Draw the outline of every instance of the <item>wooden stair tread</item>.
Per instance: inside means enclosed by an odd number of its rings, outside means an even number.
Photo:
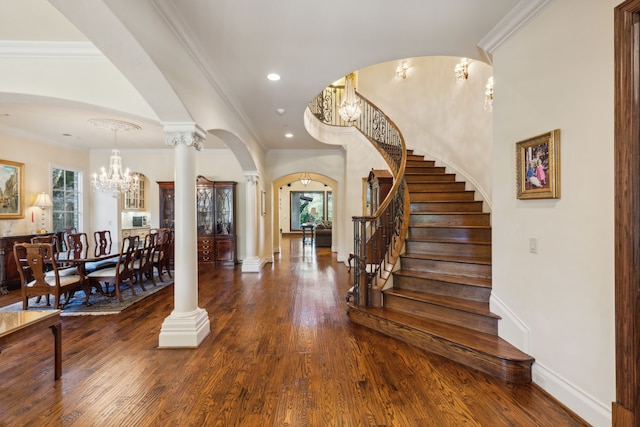
[[[492,318],[499,319],[501,317],[490,312],[488,303],[466,299],[443,295],[434,294],[426,292],[408,290],[394,287],[383,291],[383,293],[413,300],[420,301],[465,312],[481,315]]]
[[[428,238],[413,237],[409,238],[405,238],[407,242],[419,242],[442,243],[446,244],[450,243],[452,244],[467,245],[490,246],[492,242],[472,241],[468,241],[449,239],[438,239]]]
[[[440,225],[417,223],[419,224],[410,225],[409,228],[438,228],[459,229],[491,229],[491,225],[448,225],[450,224]]]
[[[411,211],[411,215],[458,215],[481,216],[486,216],[491,214],[485,212],[479,212],[457,211],[441,212],[437,211]]]
[[[509,360],[523,362],[533,362],[534,360],[531,356],[521,351],[500,337],[449,324],[435,320],[417,317],[395,310],[381,308],[363,307],[356,308],[350,307],[350,309],[360,310],[370,315],[376,316],[389,321],[397,323],[409,328],[415,329],[428,334],[436,336],[441,339],[448,341],[454,345],[462,346],[487,355],[504,360]]]
[[[460,284],[470,286],[474,286],[486,288],[492,288],[492,282],[491,280],[479,277],[472,277],[460,275],[455,275],[413,270],[405,270],[401,269],[393,272],[394,275],[409,277],[446,282],[454,284]]]
[[[422,253],[406,253],[402,255],[401,254],[401,258],[409,258],[430,260],[445,261],[464,263],[468,263],[486,265],[492,265],[491,258],[477,257],[454,256],[450,255],[420,254]]]

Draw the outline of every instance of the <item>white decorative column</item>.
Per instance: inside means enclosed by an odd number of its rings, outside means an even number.
[[[194,123],[164,123],[166,143],[175,147],[175,185],[174,275],[174,311],[164,320],[159,337],[159,347],[197,347],[210,332],[210,323],[207,311],[198,307],[198,276],[197,253],[196,212],[196,189],[195,150],[201,150],[205,132]]]
[[[257,183],[259,176],[257,172],[248,172],[244,174],[246,181],[246,218],[245,231],[246,255],[242,264],[242,272],[259,272],[262,264],[261,260],[257,253],[258,251],[258,226]]]

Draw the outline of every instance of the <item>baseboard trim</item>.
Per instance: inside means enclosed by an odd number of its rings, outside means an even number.
[[[612,412],[609,404],[600,402],[580,388],[566,380],[561,376],[537,361],[532,365],[532,379],[534,383],[580,417],[595,427],[611,426]],[[527,325],[515,315],[513,311],[493,294],[490,300],[491,311],[501,317],[498,328],[500,337],[512,344],[522,351],[536,358],[531,352],[531,332]]]
[[[608,427],[612,425],[612,411],[609,404],[599,401],[574,384],[571,383],[539,362],[534,362],[532,369],[533,382],[587,422],[595,427]]]

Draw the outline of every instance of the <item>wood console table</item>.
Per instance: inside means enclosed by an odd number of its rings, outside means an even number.
[[[0,312],[0,352],[8,345],[19,341],[29,335],[48,327],[52,330],[54,337],[54,361],[55,365],[54,374],[54,380],[60,379],[62,372],[62,344],[60,310],[43,310],[39,311],[33,310],[28,311],[24,310],[12,311]]]

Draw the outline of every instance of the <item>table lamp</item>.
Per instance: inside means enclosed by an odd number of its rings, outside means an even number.
[[[36,200],[32,206],[41,207],[41,227],[38,233],[47,233],[45,222],[45,209],[48,207],[52,207],[53,205],[52,201],[50,197],[47,193],[43,192],[38,195]]]

